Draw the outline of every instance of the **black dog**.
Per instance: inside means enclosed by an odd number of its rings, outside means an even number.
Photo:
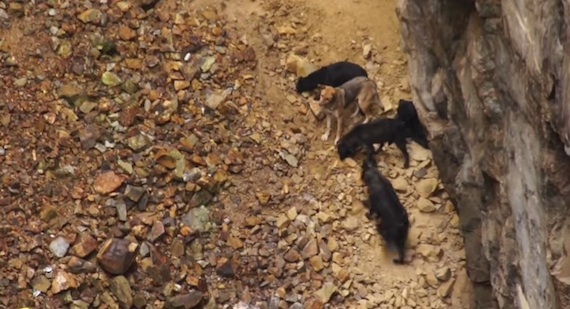
[[[407,212],[401,203],[391,183],[378,171],[376,162],[371,151],[367,156],[362,165],[362,179],[368,188],[368,205],[370,213],[379,217],[381,222],[376,224],[377,230],[388,246],[391,250],[395,248],[398,253],[398,258],[392,261],[396,264],[404,264],[405,260],[405,246],[410,225]]]
[[[405,122],[398,119],[377,119],[367,123],[359,124],[355,126],[341,138],[337,144],[337,151],[342,161],[348,157],[354,157],[359,149],[363,147],[370,153],[378,153],[374,151],[373,144],[380,144],[379,151],[383,145],[395,143],[402,153],[404,158],[404,168],[409,168],[409,155],[406,146],[406,138],[411,135]]]
[[[324,66],[304,77],[299,77],[296,83],[296,91],[300,93],[313,90],[317,88],[319,84],[332,86],[333,87],[337,87],[357,76],[363,76],[368,77],[366,70],[357,64],[345,61],[341,61]]]
[[[427,131],[420,121],[416,110],[414,105],[412,101],[400,99],[399,104],[397,110],[397,118],[401,120],[405,123],[408,128],[409,137],[425,149],[429,149],[428,140],[426,134]]]

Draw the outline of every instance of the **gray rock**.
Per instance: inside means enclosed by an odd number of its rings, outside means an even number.
[[[60,258],[66,255],[67,252],[70,246],[66,239],[60,236],[55,239],[50,243],[49,248],[50,250],[56,257]]]
[[[205,207],[200,207],[192,208],[187,214],[182,217],[182,221],[184,225],[188,226],[191,230],[201,232],[205,232],[210,229],[210,225],[209,210]]]

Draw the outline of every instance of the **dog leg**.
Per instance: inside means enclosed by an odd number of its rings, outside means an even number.
[[[342,132],[343,120],[342,115],[340,111],[338,111],[336,112],[337,120],[337,128],[336,137],[334,143],[336,145],[340,139]]]
[[[365,144],[365,149],[367,156],[369,156],[373,157],[374,154],[377,154],[377,151],[375,151],[373,144],[367,144],[366,146]]]
[[[393,260],[394,263],[397,264],[401,264],[399,265],[405,264],[405,248],[406,238],[405,236],[401,238],[400,238],[396,241],[394,245],[395,245],[398,254],[398,258]]]
[[[329,137],[331,129],[331,125],[332,117],[331,115],[327,115],[326,132],[321,136],[321,140],[323,141],[327,141]]]
[[[409,168],[409,155],[407,151],[405,137],[404,139],[400,139],[396,141],[395,142],[396,146],[399,148],[403,155],[404,159],[404,167],[405,169]]]
[[[405,251],[404,247],[399,247],[397,248],[398,258],[393,259],[393,263],[398,265],[402,265],[405,264]]]
[[[357,116],[360,110],[360,104],[359,101],[357,105],[356,103],[356,108],[355,112],[351,115],[351,118],[353,118]]]

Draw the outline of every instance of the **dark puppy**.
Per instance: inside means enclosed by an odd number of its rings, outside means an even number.
[[[354,77],[361,76],[368,77],[366,70],[357,64],[345,61],[341,61],[324,66],[311,73],[305,77],[299,77],[296,83],[296,91],[299,93],[316,89],[319,84],[337,87],[354,78]]]
[[[404,264],[405,258],[405,246],[410,225],[407,212],[401,203],[391,183],[378,171],[376,162],[374,158],[373,153],[369,153],[364,161],[362,165],[362,179],[368,188],[368,203],[370,213],[379,217],[381,222],[376,224],[377,230],[388,246],[391,250],[395,248],[398,253],[398,258],[392,261],[396,264]]]
[[[377,119],[370,122],[356,125],[347,133],[341,138],[337,144],[337,151],[342,161],[348,157],[354,157],[359,149],[364,148],[370,153],[374,152],[373,144],[380,144],[379,151],[383,145],[395,143],[402,153],[404,158],[404,168],[409,168],[409,155],[406,146],[406,138],[410,136],[408,128],[404,122],[398,119]]]
[[[409,137],[425,149],[429,149],[428,141],[426,133],[427,131],[423,125],[420,121],[415,107],[412,101],[400,99],[399,104],[397,110],[397,118],[403,121],[407,125],[409,133]]]

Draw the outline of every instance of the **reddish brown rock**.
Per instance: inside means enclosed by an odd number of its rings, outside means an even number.
[[[100,266],[106,271],[115,275],[120,275],[126,273],[135,260],[138,244],[129,241],[125,239],[112,238],[106,241],[102,246],[97,255],[97,260]]]
[[[79,235],[79,236],[74,246],[71,248],[70,253],[81,258],[83,258],[90,254],[97,248],[98,244],[96,239],[89,234],[83,233]]]
[[[94,188],[97,193],[108,194],[115,191],[122,185],[125,180],[125,176],[115,174],[113,171],[109,171],[101,173],[97,176],[93,185]]]

